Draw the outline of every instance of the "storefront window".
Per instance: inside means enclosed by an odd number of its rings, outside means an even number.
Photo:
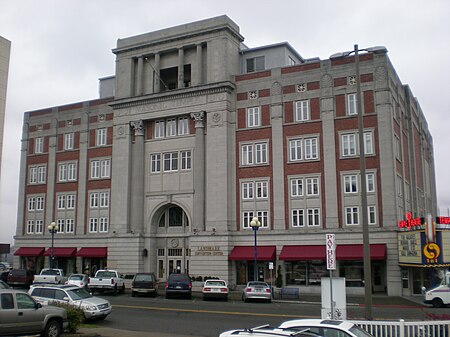
[[[321,278],[327,275],[327,271],[325,267],[325,261],[294,261],[285,263],[286,273],[286,284],[289,285],[319,286],[321,285]]]
[[[341,261],[339,264],[339,277],[345,277],[346,281],[346,287],[364,287],[364,273],[363,262],[359,261]]]

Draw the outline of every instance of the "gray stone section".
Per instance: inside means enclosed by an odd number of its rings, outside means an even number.
[[[1,171],[2,153],[3,144],[4,124],[6,103],[7,84],[8,80],[9,64],[11,45],[10,41],[0,36],[0,169]]]

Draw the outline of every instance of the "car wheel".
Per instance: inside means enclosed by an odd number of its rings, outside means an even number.
[[[57,337],[61,336],[62,330],[61,324],[59,321],[55,320],[50,320],[47,324],[43,333],[41,336],[46,337]]]
[[[154,296],[156,298],[158,295],[157,291],[156,290],[153,294],[153,298]]]
[[[432,300],[432,304],[434,308],[442,308],[443,306],[443,301],[439,298],[435,298]]]
[[[125,293],[125,286],[123,283],[120,293],[123,294]]]
[[[166,293],[165,296],[166,299],[169,299],[170,297],[170,295]]]
[[[132,290],[131,296],[134,297],[136,296],[136,293],[133,291]]]
[[[116,296],[118,292],[117,286],[116,284],[113,291],[113,295]]]

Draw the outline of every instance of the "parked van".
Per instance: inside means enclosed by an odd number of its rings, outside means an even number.
[[[446,305],[450,304],[450,272],[447,271],[444,276],[442,280],[440,285],[427,291],[425,287],[422,287],[422,291],[425,296],[424,302],[428,304],[432,304],[436,308],[440,308]]]

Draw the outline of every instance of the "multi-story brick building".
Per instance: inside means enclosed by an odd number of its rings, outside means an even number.
[[[38,269],[49,263],[51,237],[46,228],[52,222],[59,224],[54,253],[57,265],[68,271],[106,267],[116,268],[123,272],[154,271],[161,280],[173,271],[187,271],[194,277],[215,276],[227,279],[232,285],[241,285],[254,277],[252,217],[258,217],[261,227],[258,232],[258,279],[273,280],[279,271],[285,284],[302,287],[306,291],[320,291],[320,277],[329,275],[325,265],[325,233],[336,234],[338,269],[335,276],[346,277],[349,293],[363,293],[363,258],[356,83],[360,81],[364,123],[368,215],[374,291],[397,295],[414,293],[414,284],[428,278],[427,268],[400,267],[397,223],[407,211],[416,216],[437,215],[432,139],[420,106],[408,87],[401,83],[385,51],[380,53],[367,52],[360,55],[360,78],[356,78],[354,55],[336,59],[305,59],[286,42],[252,49],[245,46],[237,25],[226,16],[213,18],[119,40],[113,52],[116,56],[116,76],[101,80],[100,99],[25,113],[22,143],[21,179],[16,244],[16,264]],[[272,262],[276,267],[271,271],[267,262]]]

